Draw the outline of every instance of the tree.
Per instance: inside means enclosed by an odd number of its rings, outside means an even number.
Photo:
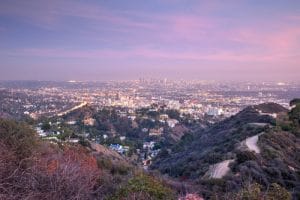
[[[47,131],[51,129],[51,124],[50,126],[49,122],[44,122],[41,128],[45,131]]]
[[[290,102],[290,105],[294,106],[289,113],[289,118],[292,122],[292,128],[294,133],[299,133],[300,131],[299,132],[300,126],[300,99],[295,99]]]
[[[290,106],[294,106],[298,104],[300,104],[300,99],[298,98],[294,99],[290,101]]]
[[[14,121],[8,120],[0,119],[0,139],[3,144],[12,151],[16,153],[16,154],[19,159],[23,159],[29,157],[38,143],[38,138],[37,140],[36,134],[29,126],[24,123],[18,123]]]
[[[172,109],[169,110],[168,111],[167,109],[166,114],[168,114],[168,116],[172,119],[180,120],[180,115],[179,111]]]

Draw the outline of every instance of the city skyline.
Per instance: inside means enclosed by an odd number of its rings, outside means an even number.
[[[65,0],[43,1],[32,0],[28,1],[5,0],[0,3],[0,49],[1,69],[0,80],[123,80],[154,77],[160,78],[179,79],[230,80],[294,81],[299,79],[300,73],[299,67],[300,43],[300,1],[230,1],[226,4],[219,1],[172,1],[168,0],[147,2],[135,1],[69,1]]]

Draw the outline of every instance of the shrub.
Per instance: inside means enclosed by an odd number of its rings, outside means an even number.
[[[102,156],[97,158],[97,164],[100,169],[102,169],[106,170],[112,174],[115,175],[117,174],[122,175],[126,175],[130,172],[131,168],[130,167],[127,163],[124,162],[112,161],[110,158]]]
[[[234,199],[245,200],[259,200],[263,199],[263,195],[261,190],[262,186],[256,183],[254,184],[252,184],[246,187],[239,192]]]
[[[240,163],[247,162],[245,161],[251,160],[255,160],[256,158],[255,154],[253,152],[247,151],[240,151],[236,154],[237,160],[237,162]]]
[[[103,157],[97,159],[97,161],[98,167],[104,169],[110,170],[112,169],[112,165],[113,165],[111,160],[110,159],[102,158]]]
[[[291,131],[292,130],[292,126],[289,124],[281,124],[280,126],[283,131]]]
[[[20,160],[16,158],[17,154],[16,152],[10,151],[8,147],[0,143],[0,199],[7,199],[11,200],[24,199],[43,199],[47,200],[54,199],[95,199],[94,194],[102,195],[101,190],[102,188],[99,181],[100,171],[97,166],[95,159],[84,151],[76,148],[74,149],[64,149],[62,152],[61,149],[51,147],[50,145],[44,144],[38,149],[40,151],[35,156]],[[26,160],[27,164],[20,167],[21,163]]]
[[[121,163],[117,163],[119,164],[114,164],[113,163],[112,168],[110,172],[113,174],[127,175],[129,173],[130,169],[129,167]]]
[[[45,131],[47,131],[51,129],[51,124],[50,126],[49,122],[44,122],[41,128]]]
[[[288,200],[292,199],[291,195],[287,190],[276,183],[272,183],[270,188],[267,194],[267,198],[265,199],[270,200]]]
[[[268,200],[290,200],[292,199],[291,195],[286,189],[275,183],[271,184],[270,188],[266,191],[262,191],[262,186],[256,183],[254,183],[243,188],[233,199],[240,200],[259,200],[263,199]]]
[[[29,157],[33,152],[35,147],[37,146],[38,142],[36,135],[36,133],[27,125],[23,123],[19,123],[12,121],[8,120],[0,119],[0,139],[2,143],[6,145],[7,148],[16,153],[16,154],[19,159],[23,159]]]
[[[166,186],[161,182],[157,180],[153,177],[148,175],[142,174],[140,174],[129,180],[128,184],[123,187],[118,191],[116,195],[111,198],[113,200],[124,199],[134,199],[138,200],[139,199],[160,200],[168,200],[175,199],[175,197],[171,189]]]

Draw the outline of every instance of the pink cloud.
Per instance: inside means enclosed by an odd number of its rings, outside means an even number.
[[[173,16],[169,17],[168,21],[170,24],[170,28],[172,32],[172,35],[174,35],[177,37],[192,40],[198,39],[204,36],[208,30],[212,29],[215,25],[216,22],[211,19],[203,17],[198,16],[186,15],[182,15],[180,16]]]
[[[224,33],[224,37],[231,41],[236,42],[244,46],[244,52],[254,53],[254,52],[262,54],[269,55],[269,57],[285,58],[289,57],[293,57],[300,54],[300,27],[293,24],[289,24],[280,22],[273,22],[274,24],[270,24],[268,28],[260,28],[258,27],[254,29],[249,28],[239,27]]]
[[[185,60],[209,60],[232,61],[246,62],[250,61],[271,62],[282,60],[299,55],[300,46],[299,42],[300,34],[300,28],[295,23],[300,17],[296,15],[287,17],[288,21],[292,19],[293,23],[286,23],[279,20],[265,19],[258,22],[257,26],[245,26],[240,23],[233,23],[239,20],[230,20],[193,14],[165,14],[161,13],[155,15],[129,11],[125,12],[109,10],[103,7],[71,1],[61,1],[57,0],[49,1],[44,1],[36,0],[29,3],[22,3],[19,7],[6,5],[0,7],[0,15],[7,14],[17,15],[23,17],[28,21],[44,27],[56,27],[64,17],[76,17],[91,20],[96,23],[103,22],[112,26],[88,27],[88,30],[77,30],[90,34],[94,31],[93,39],[99,40],[99,36],[97,36],[102,29],[109,29],[117,35],[119,41],[123,41],[128,43],[128,50],[107,50],[103,49],[97,50],[71,50],[59,48],[55,49],[50,49],[36,48],[19,50],[13,54],[29,56],[52,57],[79,58],[97,59],[105,57],[112,58],[124,58],[140,56],[146,58],[178,59]],[[206,4],[201,6],[207,6],[212,9],[216,9],[218,4]],[[107,37],[111,43],[114,42],[114,38],[111,36]],[[237,43],[242,47],[238,49],[234,48]],[[127,33],[129,37],[124,37],[123,33]],[[227,28],[223,24],[231,25]],[[171,45],[176,46],[173,50]],[[100,38],[100,40],[105,40],[105,38]]]
[[[180,51],[174,52],[166,50],[156,49],[144,47],[140,47],[134,49],[121,51],[109,50],[92,50],[88,51],[78,50],[52,49],[25,49],[9,53],[10,55],[17,56],[26,56],[58,58],[70,58],[89,59],[96,60],[105,58],[116,59],[130,58],[134,58],[161,59],[175,60],[198,61],[202,60],[221,61],[251,62],[269,62],[286,61],[285,58],[272,55],[273,54],[266,54],[262,55],[258,54],[249,54],[240,52],[224,51],[219,51],[214,53],[198,52],[190,52]]]
[[[295,22],[300,22],[300,15],[289,15],[285,18],[288,20],[297,21]]]

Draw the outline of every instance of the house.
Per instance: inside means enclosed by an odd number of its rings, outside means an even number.
[[[223,109],[221,108],[213,107],[209,106],[208,108],[207,115],[213,116],[217,116],[222,115],[223,111]]]
[[[132,115],[131,115],[127,117],[133,121],[136,119],[136,116]]]
[[[84,125],[91,126],[93,126],[95,123],[95,119],[91,118],[85,118],[83,121]]]
[[[123,141],[126,139],[126,136],[120,136],[120,140]]]
[[[42,127],[38,127],[36,128],[36,132],[37,132],[39,136],[43,137],[47,136],[46,132],[45,132],[40,128]]]
[[[179,121],[175,119],[168,119],[167,122],[168,126],[172,128],[174,128],[176,125],[177,123],[178,125]]]
[[[169,117],[167,114],[161,114],[159,118],[160,118],[160,120],[166,121]]]
[[[153,141],[149,142],[144,142],[143,145],[143,149],[152,149],[154,147],[155,143],[156,142]]]
[[[71,125],[75,125],[76,123],[76,121],[67,121],[66,124]]]
[[[143,160],[143,164],[144,166],[148,166],[152,163],[151,159],[145,159],[147,160]]]
[[[128,146],[124,146],[119,144],[110,144],[109,148],[113,150],[119,152],[117,153],[123,154],[129,151],[129,147]]]
[[[150,156],[152,158],[156,157],[160,151],[159,149],[155,150],[152,150]]]
[[[163,134],[163,128],[158,128],[160,129],[150,129],[149,134],[149,136],[158,136]]]
[[[71,143],[78,143],[79,141],[80,140],[76,138],[73,138],[66,140]]]
[[[148,128],[143,128],[142,131],[143,132],[145,133],[148,132]]]
[[[165,120],[159,120],[159,122],[164,123],[165,123]]]

